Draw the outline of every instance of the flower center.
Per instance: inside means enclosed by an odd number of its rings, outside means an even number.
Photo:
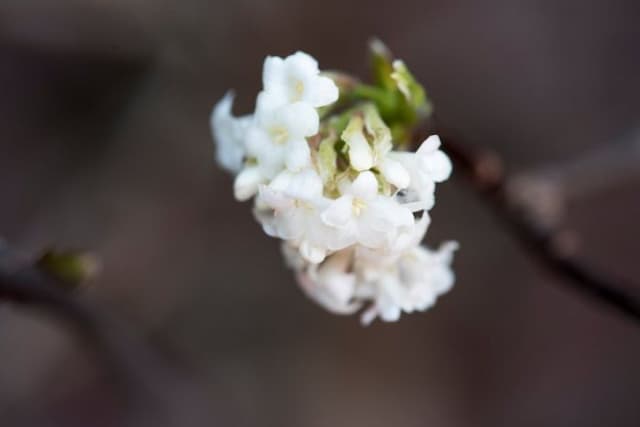
[[[282,126],[275,126],[270,129],[270,135],[273,141],[277,144],[284,144],[288,139],[288,131],[286,127]]]
[[[302,81],[297,79],[293,85],[293,93],[291,101],[294,102],[300,101],[304,92],[304,85]]]
[[[366,202],[363,200],[358,198],[354,198],[352,202],[352,211],[355,217],[362,215],[361,214],[367,206]]]
[[[295,199],[294,201],[294,205],[295,207],[300,209],[304,209],[308,211],[313,211],[315,210],[313,206],[308,202],[304,200],[300,199]]]

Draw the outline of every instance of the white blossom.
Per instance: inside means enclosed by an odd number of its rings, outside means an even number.
[[[264,170],[267,177],[272,178],[285,166],[291,171],[296,172],[309,165],[311,160],[309,147],[306,138],[315,135],[318,131],[319,118],[316,110],[308,104],[301,102],[297,102],[272,109],[257,110],[255,123],[247,131],[246,141],[248,153],[253,156]]]
[[[301,52],[297,52],[285,58],[270,56],[266,58],[263,70],[263,80],[264,90],[274,103],[279,103],[283,105],[288,103],[303,102],[317,108],[334,103],[338,99],[339,93],[338,88],[330,78],[319,75],[318,62],[308,54]]]
[[[439,136],[435,135],[431,135],[420,145],[415,154],[418,162],[421,173],[429,176],[436,183],[442,182],[448,179],[451,174],[452,168],[451,162],[447,155],[440,149],[441,143]]]
[[[306,271],[297,273],[297,279],[304,292],[312,299],[327,310],[336,314],[351,314],[358,310],[362,307],[362,302],[353,300],[354,293],[357,283],[357,278],[355,274],[349,271],[352,255],[351,250],[343,250],[332,255],[321,265],[313,265]]]
[[[330,106],[339,99],[338,88],[330,78],[321,75],[316,60],[304,53],[298,52],[285,58],[267,57],[264,63],[262,91],[257,95],[255,113],[240,117],[232,116],[233,93],[229,92],[215,106],[210,119],[216,146],[216,159],[223,168],[235,174],[234,195],[241,202],[254,198],[254,215],[267,235],[281,239],[283,256],[305,294],[324,308],[336,314],[351,314],[363,308],[362,323],[369,324],[376,318],[386,321],[397,321],[402,312],[424,311],[434,303],[437,297],[451,288],[454,278],[450,263],[457,244],[448,242],[435,252],[420,246],[431,221],[428,211],[433,205],[436,184],[447,179],[451,173],[451,161],[440,149],[440,139],[434,135],[427,138],[415,152],[395,151],[391,131],[373,103],[365,102],[345,112],[342,120],[321,119],[317,108]],[[394,66],[394,81],[410,103],[417,84],[404,66]]]
[[[241,170],[246,150],[244,142],[246,131],[252,120],[252,116],[249,115],[237,118],[231,115],[234,94],[230,91],[217,103],[211,115],[210,123],[216,144],[216,159],[223,168],[233,173],[237,173]]]
[[[298,248],[303,258],[309,262],[316,264],[323,261],[328,251],[341,249],[350,243],[343,234],[325,224],[321,219],[320,212],[328,206],[330,202],[322,194],[322,181],[316,172],[312,169],[306,169],[298,173],[282,172],[268,185],[260,188],[259,196],[256,202],[260,207],[258,218],[267,234],[286,240]],[[265,208],[272,210],[272,215],[264,213]]]
[[[402,164],[388,155],[392,149],[391,135],[389,130],[376,113],[372,113],[366,108],[364,120],[361,116],[354,116],[341,136],[349,148],[349,158],[351,166],[357,171],[365,171],[376,167],[389,183],[400,189],[405,188],[409,185],[410,179],[409,173]],[[372,143],[368,141],[367,134],[371,135]]]
[[[440,139],[437,135],[430,135],[419,147],[416,153],[392,151],[388,155],[400,163],[409,173],[410,179],[410,183],[406,188],[403,197],[406,203],[412,203],[414,210],[428,210],[432,208],[435,202],[434,196],[435,184],[447,180],[451,174],[452,168],[451,162],[447,155],[439,148],[441,144]]]
[[[238,175],[234,184],[235,197],[239,200],[247,200],[256,194],[260,185],[265,183],[272,179],[285,168],[294,172],[299,171],[311,164],[310,150],[306,138],[317,133],[318,129],[318,115],[315,109],[304,103],[295,103],[271,109],[258,109],[252,122],[248,127],[245,134],[246,155],[253,161]]]
[[[365,247],[376,248],[392,243],[402,229],[411,227],[415,222],[411,211],[400,205],[391,198],[378,193],[378,182],[371,170],[360,173],[353,182],[343,185],[341,196],[332,202],[322,214],[322,219],[325,223],[338,229],[344,234]]]
[[[357,293],[357,297],[366,297],[373,300],[372,304],[362,315],[361,319],[364,324],[370,324],[377,316],[386,321],[395,321],[399,319],[401,312],[410,313],[416,311],[424,311],[434,304],[437,297],[450,290],[454,282],[454,276],[450,266],[453,252],[457,249],[457,244],[453,242],[445,243],[438,251],[431,251],[421,246],[416,246],[404,253],[394,263],[378,263],[374,265],[368,263],[360,268],[368,271],[369,277]],[[373,269],[377,274],[372,273]]]

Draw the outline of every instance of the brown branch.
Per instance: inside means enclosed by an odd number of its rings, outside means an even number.
[[[577,256],[575,252],[575,235],[561,224],[564,202],[561,195],[555,192],[553,185],[540,186],[522,179],[508,179],[504,172],[501,160],[494,152],[473,150],[469,145],[460,143],[440,131],[445,151],[451,156],[458,170],[463,171],[472,185],[499,218],[501,222],[540,263],[561,278],[563,283],[626,316],[633,321],[640,323],[640,301],[627,291],[631,289],[640,289],[610,274],[599,271]]]
[[[68,290],[68,286],[42,271],[38,266],[19,257],[0,240],[0,303],[10,303],[47,312],[68,325],[88,346],[93,353],[105,363],[109,373],[108,377],[118,389],[118,397],[122,398],[128,425],[139,425],[141,420],[159,422],[165,425],[193,425],[183,423],[187,412],[190,418],[208,411],[208,404],[199,387],[182,376],[146,344],[130,332],[130,327],[96,306],[77,298]]]
[[[575,157],[565,161],[548,163],[535,170],[528,172],[527,176],[540,182],[545,182],[554,187],[564,198],[573,200],[588,196],[594,193],[604,191],[629,182],[640,177],[638,166],[640,162],[640,130],[636,129],[621,138],[587,150]]]

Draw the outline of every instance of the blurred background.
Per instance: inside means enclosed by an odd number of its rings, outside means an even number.
[[[623,317],[575,293],[529,258],[459,177],[440,186],[427,243],[433,246],[451,238],[462,244],[455,261],[457,286],[430,311],[403,317],[399,323],[361,327],[356,317],[334,317],[306,299],[281,261],[277,242],[263,234],[248,206],[233,201],[232,179],[214,165],[208,117],[214,103],[231,87],[237,92],[236,114],[250,112],[259,87],[262,62],[267,54],[286,55],[300,49],[315,55],[323,69],[342,69],[367,76],[367,40],[379,36],[425,85],[442,123],[464,142],[498,150],[513,172],[541,169],[595,150],[634,143],[639,123],[640,76],[640,2],[633,0],[556,0],[296,1],[2,0],[0,8],[0,236],[25,253],[36,253],[49,246],[92,249],[104,262],[102,275],[80,296],[127,322],[126,332],[142,338],[173,368],[173,377],[165,384],[172,398],[135,425],[224,426],[640,426],[640,329]],[[65,327],[36,311],[3,305],[0,309],[0,426],[120,426],[130,419],[103,363]],[[570,201],[569,224],[582,234],[581,253],[595,265],[630,279],[639,278],[640,174],[608,185],[608,174],[594,177],[606,185]]]

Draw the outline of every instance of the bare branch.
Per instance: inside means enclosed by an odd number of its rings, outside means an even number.
[[[11,303],[40,309],[63,321],[83,339],[94,354],[104,362],[123,402],[127,422],[137,426],[140,420],[161,422],[165,425],[202,425],[189,423],[184,420],[204,419],[209,405],[197,386],[171,367],[148,346],[132,334],[129,326],[111,316],[99,307],[77,299],[68,291],[68,287],[42,271],[34,263],[24,262],[0,240],[0,302]]]
[[[627,316],[634,321],[640,323],[640,302],[627,291],[631,289],[640,289],[610,274],[598,271],[576,255],[576,236],[562,225],[565,208],[565,200],[562,192],[554,185],[554,181],[533,180],[528,182],[521,177],[514,180],[508,179],[504,172],[502,163],[494,152],[475,150],[441,133],[445,150],[452,158],[458,169],[464,172],[473,186],[500,219],[502,224],[528,249],[529,253],[555,274],[565,279],[564,283]],[[595,167],[603,173],[601,164],[594,161],[590,155],[586,160],[576,161],[574,165],[564,172],[565,183],[568,177],[584,177],[584,168]],[[624,155],[616,150],[615,154],[610,154],[608,165],[618,165],[620,160],[625,162]]]
[[[564,161],[547,164],[542,167],[526,173],[529,178],[546,182],[552,186],[567,199],[573,200],[615,187],[632,179],[640,178],[640,170],[638,166],[640,162],[640,130],[636,130],[623,138],[591,149],[568,161]]]

